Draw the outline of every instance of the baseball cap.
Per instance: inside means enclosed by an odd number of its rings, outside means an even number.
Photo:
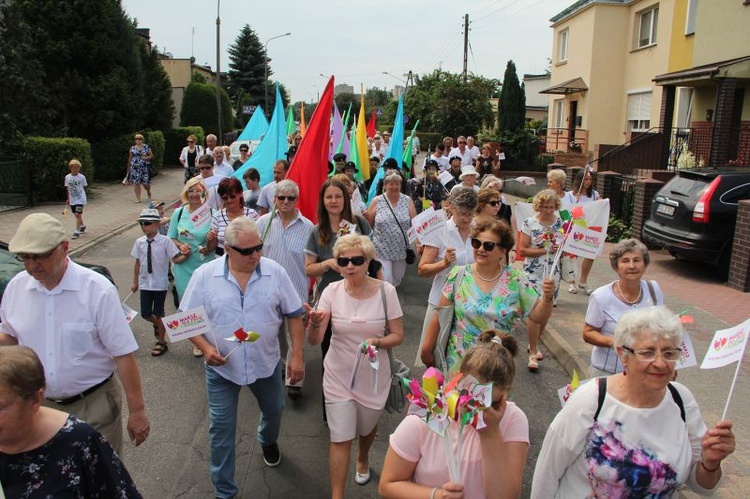
[[[428,159],[425,165],[425,168],[433,167],[437,169],[439,168],[439,165],[437,161],[433,159]]]
[[[60,221],[45,213],[33,213],[24,218],[20,224],[14,236],[9,243],[9,251],[13,253],[42,254],[49,252],[66,240],[66,234]]]
[[[139,216],[138,221],[157,221],[158,223],[161,219],[159,212],[155,209],[147,208],[142,210]]]

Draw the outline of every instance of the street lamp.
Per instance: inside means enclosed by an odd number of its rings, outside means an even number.
[[[270,116],[268,109],[268,89],[267,85],[268,81],[268,62],[267,47],[269,42],[275,39],[291,35],[291,32],[287,32],[287,33],[279,35],[274,36],[270,38],[265,42],[264,49],[264,70],[265,74],[264,83],[264,103],[265,107],[264,111],[266,114],[266,116]]]
[[[218,128],[218,144],[223,145],[222,128],[221,94],[220,56],[220,0],[217,0],[216,36],[216,60],[217,58],[216,67],[216,98],[217,106]]]
[[[387,71],[382,71],[382,75],[383,74],[390,76],[395,79],[396,79],[402,83],[406,84],[404,83],[407,83],[402,79],[393,75]]]

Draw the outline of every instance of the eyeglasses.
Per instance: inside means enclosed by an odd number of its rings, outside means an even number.
[[[337,257],[337,263],[339,267],[346,267],[351,263],[356,266],[360,266],[364,264],[366,260],[364,256],[356,256],[351,258],[341,257]]]
[[[201,166],[197,168],[200,170],[209,170],[213,169],[213,166]]]
[[[203,189],[191,189],[193,188],[187,190],[188,195],[189,194],[198,194],[204,191],[201,190]]]
[[[295,196],[289,196],[280,195],[276,196],[276,199],[283,202],[286,201],[292,202],[296,201],[297,197]]]
[[[623,349],[630,353],[635,355],[637,359],[642,362],[652,362],[656,360],[658,353],[666,363],[676,363],[681,357],[681,349],[668,349],[658,352],[655,350],[646,349],[642,350],[635,350],[626,346],[622,346]]]
[[[459,144],[465,144],[468,142],[464,141],[459,141]]]
[[[135,138],[136,141],[141,141],[144,139],[142,138]]]
[[[43,254],[32,254],[20,253],[15,255],[16,259],[21,262],[26,263],[33,261],[45,261],[50,258],[60,245],[58,245],[51,250]]]
[[[490,201],[488,201],[488,204],[494,207],[499,205],[500,203],[500,201],[494,200]]]
[[[241,248],[230,245],[227,245],[228,247],[244,256],[248,256],[261,251],[263,247],[263,243],[256,246],[247,248]]]
[[[139,222],[141,227],[146,227],[151,225],[157,222],[149,221],[141,221]]]
[[[237,199],[235,198],[239,197],[239,194],[234,194],[230,195],[225,195],[221,196],[222,201],[226,202],[227,201],[231,199],[232,200]]]
[[[187,143],[192,144],[193,144],[196,142],[192,140],[188,140]]]
[[[471,244],[474,249],[478,249],[481,247],[483,247],[485,251],[489,252],[493,250],[497,245],[499,248],[499,243],[492,241],[482,241],[473,237],[471,240]]]

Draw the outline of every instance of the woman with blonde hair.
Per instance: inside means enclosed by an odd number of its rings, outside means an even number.
[[[316,345],[322,342],[328,323],[332,325],[331,344],[324,362],[323,386],[326,411],[331,442],[330,451],[330,475],[333,498],[343,498],[352,442],[358,438],[358,447],[354,480],[359,485],[364,485],[370,481],[369,451],[376,435],[378,419],[385,405],[390,387],[390,366],[387,351],[401,344],[403,337],[402,311],[395,288],[390,284],[368,276],[366,268],[375,255],[374,245],[366,235],[349,234],[338,238],[333,248],[333,254],[343,279],[327,286],[322,294],[317,308],[311,311],[307,333],[309,344]],[[371,367],[372,361],[380,365],[376,368]],[[369,359],[371,353],[376,360]]]

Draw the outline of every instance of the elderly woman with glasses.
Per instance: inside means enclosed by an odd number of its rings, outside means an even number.
[[[30,348],[23,346],[5,346],[0,349],[0,484],[0,496],[9,498],[32,497],[106,497],[137,498],[141,497],[131,477],[109,442],[88,424],[65,412],[43,406],[46,385],[44,369],[36,353]]]
[[[474,264],[454,267],[446,279],[438,307],[454,305],[454,316],[446,350],[447,367],[450,372],[457,370],[466,351],[475,344],[482,331],[495,329],[508,333],[512,332],[516,321],[529,318],[535,321],[547,321],[551,313],[554,282],[547,278],[541,287],[542,299],[536,289],[530,285],[522,271],[508,265],[508,255],[515,242],[509,225],[501,221],[486,217],[479,217],[471,226],[470,236],[474,255]],[[434,351],[440,327],[438,314],[434,314],[421,350],[421,359],[428,367],[435,364]]]
[[[321,342],[328,324],[332,325],[331,345],[326,357],[323,386],[331,442],[330,451],[330,475],[333,498],[343,498],[350,457],[350,451],[353,440],[359,439],[354,480],[360,486],[370,481],[369,452],[377,431],[377,424],[387,399],[391,381],[389,359],[386,351],[401,344],[403,337],[402,311],[395,288],[388,283],[367,276],[367,266],[375,255],[375,247],[368,237],[356,233],[339,237],[334,246],[333,253],[344,280],[328,285],[322,294],[318,307],[311,311],[307,334],[310,344],[316,345]]]
[[[187,138],[187,145],[182,149],[179,160],[185,170],[185,182],[199,174],[198,167],[198,160],[203,154],[203,149],[201,145],[197,143],[197,139],[195,135],[191,134]]]
[[[496,215],[499,220],[504,220],[514,228],[515,228],[515,220],[512,216],[512,208],[503,195],[504,185],[504,181],[494,175],[490,174],[484,176],[479,189],[490,188],[498,192],[500,204]]]
[[[555,418],[548,430],[537,462],[532,485],[531,498],[570,497],[672,497],[683,483],[700,495],[710,495],[717,489],[722,475],[721,462],[736,449],[731,420],[720,420],[712,429],[707,429],[696,401],[689,389],[671,380],[675,372],[675,364],[681,355],[680,346],[683,334],[681,320],[664,307],[650,307],[629,312],[620,319],[615,329],[614,344],[624,370],[620,373],[595,379],[578,388]]]
[[[398,287],[405,273],[407,253],[411,249],[406,233],[411,226],[411,219],[416,216],[416,210],[411,198],[401,192],[402,184],[402,176],[397,172],[391,172],[385,176],[383,183],[384,192],[373,199],[365,215],[373,226],[373,241],[375,245],[377,256],[383,267],[383,272],[385,280]]]
[[[129,148],[126,169],[128,182],[133,185],[137,203],[141,203],[141,185],[145,188],[149,200],[151,200],[151,182],[148,168],[153,157],[153,153],[150,147],[144,143],[144,137],[140,134],[135,134],[135,144]]]
[[[609,256],[611,268],[618,274],[618,279],[596,289],[590,296],[583,333],[583,340],[593,346],[589,371],[589,377],[613,374],[621,372],[623,367],[615,350],[613,337],[617,323],[624,314],[634,309],[665,304],[662,291],[656,281],[643,280],[643,276],[650,262],[649,252],[645,245],[636,239],[626,239],[615,245]]]
[[[467,351],[461,362],[461,372],[484,384],[492,383],[492,403],[482,414],[486,427],[477,431],[471,424],[464,429],[461,456],[458,465],[461,471],[462,484],[451,482],[443,438],[433,431],[416,415],[407,415],[391,436],[380,481],[379,491],[382,498],[469,498],[473,499],[494,498],[518,498],[521,493],[521,484],[529,443],[529,427],[527,417],[515,403],[508,400],[515,374],[514,358],[519,350],[515,337],[489,329],[481,334],[477,344]],[[452,432],[457,432],[457,423],[451,420]],[[471,389],[470,381],[464,387]]]
[[[243,216],[256,220],[259,218],[259,214],[254,210],[250,208],[244,207],[243,189],[240,180],[234,177],[227,177],[221,179],[218,185],[217,192],[223,204],[223,208],[213,213],[210,225],[210,230],[207,237],[208,247],[219,256],[224,255],[224,233],[231,220]]]

